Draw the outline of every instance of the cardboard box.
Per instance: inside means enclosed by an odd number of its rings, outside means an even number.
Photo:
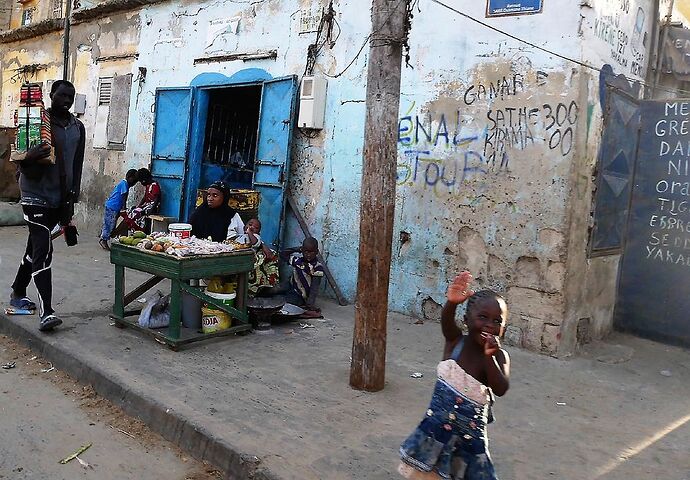
[[[45,159],[45,163],[55,164],[55,154],[52,145],[52,137],[50,116],[44,105],[43,101],[42,88],[40,84],[26,84],[21,86],[20,99],[20,104],[17,110],[16,119],[17,126],[15,148],[9,160],[13,162],[23,161],[27,151],[31,148],[40,144],[45,143],[51,147],[49,156]]]

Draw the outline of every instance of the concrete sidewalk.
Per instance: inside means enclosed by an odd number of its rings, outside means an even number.
[[[91,384],[100,393],[200,459],[207,460],[228,472],[228,478],[333,479],[396,479],[397,448],[426,410],[443,344],[438,323],[428,322],[419,326],[405,316],[393,315],[389,324],[387,386],[377,395],[354,391],[348,385],[353,309],[324,303],[325,320],[311,322],[316,328],[302,329],[295,323],[276,328],[273,335],[249,335],[196,344],[176,353],[134,331],[114,328],[107,317],[112,303],[113,270],[106,253],[97,246],[96,237],[83,234],[79,246],[69,249],[57,239],[54,265],[55,303],[66,324],[52,335],[39,334],[37,317],[2,317],[0,329],[22,340],[80,381]],[[565,362],[512,348],[513,372],[511,391],[495,405],[497,422],[490,427],[491,449],[501,479],[636,479],[649,478],[690,480],[690,352],[625,336],[615,336],[610,342],[592,346],[579,357]],[[23,227],[0,228],[0,275],[10,285],[27,235]],[[126,278],[130,286],[143,280],[137,274]],[[421,379],[410,378],[412,372],[424,373]]]

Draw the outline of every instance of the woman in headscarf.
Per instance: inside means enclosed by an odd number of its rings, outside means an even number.
[[[229,230],[244,232],[244,224],[238,213],[227,204],[230,190],[227,184],[222,181],[216,181],[209,186],[207,190],[206,201],[197,208],[190,217],[189,222],[192,226],[192,234],[198,238],[203,239],[210,239],[216,242],[221,242],[226,240]]]

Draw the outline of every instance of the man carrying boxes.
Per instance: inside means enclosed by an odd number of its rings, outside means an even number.
[[[50,95],[52,102],[50,109],[44,111],[42,100],[30,88],[22,99],[25,104],[27,117],[20,120],[17,143],[18,151],[13,154],[12,160],[19,163],[19,182],[22,208],[29,230],[27,246],[12,287],[11,306],[18,309],[36,309],[36,304],[27,297],[27,288],[32,278],[38,292],[38,304],[40,319],[39,331],[49,331],[63,322],[56,316],[51,304],[52,294],[51,262],[53,249],[50,231],[58,224],[63,228],[67,245],[77,244],[77,233],[72,221],[75,203],[78,199],[80,188],[85,146],[85,130],[83,124],[69,112],[75,98],[75,88],[69,81],[59,80],[53,83]],[[40,109],[42,120],[37,141],[35,127],[32,132],[31,109],[35,102]],[[22,121],[26,127],[22,133]]]

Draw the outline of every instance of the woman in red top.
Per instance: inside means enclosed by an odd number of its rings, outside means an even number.
[[[128,227],[133,230],[144,230],[146,217],[149,215],[157,213],[160,204],[161,196],[161,190],[159,185],[153,178],[150,171],[146,168],[142,168],[137,171],[137,176],[139,181],[145,188],[145,192],[138,205],[130,210],[127,215],[123,215],[124,220]]]

